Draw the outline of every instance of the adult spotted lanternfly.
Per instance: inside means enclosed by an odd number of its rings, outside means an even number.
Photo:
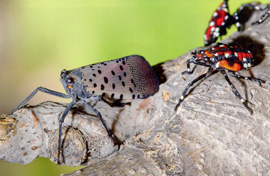
[[[39,87],[32,92],[17,108],[10,112],[10,114],[21,108],[39,91],[64,98],[72,98],[72,102],[67,107],[63,113],[59,121],[59,130],[58,153],[58,165],[60,162],[61,140],[61,134],[62,124],[67,114],[76,102],[81,101],[87,108],[91,110],[99,117],[105,128],[109,136],[113,139],[112,135],[108,129],[100,113],[93,107],[86,102],[86,100],[103,100],[104,97],[108,98],[123,99],[144,99],[154,94],[159,89],[159,82],[152,68],[146,60],[141,56],[134,55],[110,61],[95,64],[82,67],[68,71],[64,70],[61,73],[61,81],[67,94],[60,93],[43,87]]]
[[[231,76],[238,78],[249,80],[260,83],[264,83],[265,81],[255,78],[241,75],[236,73],[244,68],[245,70],[253,66],[254,60],[252,53],[248,50],[240,48],[236,46],[231,46],[220,44],[209,49],[205,50],[201,50],[195,53],[187,62],[187,70],[181,74],[190,74],[194,72],[190,70],[190,64],[192,63],[198,65],[204,66],[208,68],[207,72],[198,77],[189,83],[185,89],[175,109],[176,110],[184,99],[189,88],[194,84],[200,80],[207,78],[209,76],[216,70],[222,73],[226,80],[230,86],[234,94],[240,99],[243,104],[248,110],[251,114],[252,112],[247,105],[246,100],[244,100],[233,84],[231,82],[226,72],[226,69]]]

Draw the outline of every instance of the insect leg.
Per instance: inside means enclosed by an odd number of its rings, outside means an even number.
[[[114,141],[114,139],[112,135],[108,129],[108,128],[102,116],[99,111],[98,111],[86,102],[83,100],[82,99],[83,104],[88,108],[94,112],[100,119],[108,134],[110,138]]]
[[[39,87],[35,89],[21,104],[16,108],[9,113],[10,116],[13,112],[14,112],[23,107],[35,94],[39,91],[50,94],[56,96],[63,98],[71,98],[71,96],[58,92],[42,87]]]
[[[184,99],[189,88],[194,84],[200,80],[203,79],[207,78],[212,72],[213,68],[212,70],[212,66],[211,68],[210,66],[207,72],[207,73],[201,75],[189,83],[188,86],[187,86],[182,94],[182,96],[181,96],[179,101],[175,108],[175,112],[179,106]]]
[[[194,62],[194,64],[203,66],[207,67],[211,67],[211,65],[201,62]]]
[[[246,108],[250,113],[251,115],[252,113],[252,112],[248,106],[247,105],[246,100],[244,100],[238,91],[232,83],[229,78],[225,70],[220,70],[220,71],[223,75],[230,86],[233,92],[241,101]]]
[[[192,74],[196,66],[194,66],[194,67],[191,71],[190,67],[190,63],[192,63],[189,58],[187,61],[187,71],[182,72],[182,74]]]
[[[206,67],[210,67],[210,65],[205,63],[199,62],[194,62],[196,61],[192,62],[187,62],[187,71],[182,72],[182,74],[192,74],[195,69],[197,65],[205,66]],[[196,64],[195,65],[191,71],[190,67],[190,63]]]
[[[229,75],[233,77],[239,78],[252,81],[255,82],[261,83],[265,83],[265,81],[260,79],[247,76],[243,76],[239,74],[234,73],[236,72],[229,71]]]
[[[58,156],[57,163],[60,164],[60,156],[61,146],[62,148],[61,143],[62,127],[62,123],[63,123],[66,116],[72,107],[76,102],[76,101],[74,98],[72,101],[67,107],[63,113],[59,121],[59,132],[58,147]]]
[[[266,10],[266,11],[257,22],[252,23],[252,25],[255,25],[263,23],[270,15],[270,5],[267,5],[265,9],[261,9],[261,8],[257,10],[263,11]]]

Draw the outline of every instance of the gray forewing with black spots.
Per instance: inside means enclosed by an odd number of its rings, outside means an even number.
[[[88,93],[100,96],[104,96],[108,98],[125,99],[142,99],[154,94],[158,89],[159,85],[158,80],[152,68],[148,62],[141,56],[133,55],[122,58],[110,61],[103,62],[95,64],[82,67],[72,70],[73,71],[78,71],[82,73],[82,85]]]

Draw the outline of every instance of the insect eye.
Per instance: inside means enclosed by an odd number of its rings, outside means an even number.
[[[74,79],[72,78],[68,78],[67,81],[68,84],[72,84],[74,81]]]

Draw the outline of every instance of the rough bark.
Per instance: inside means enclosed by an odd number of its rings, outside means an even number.
[[[63,149],[64,160],[61,164],[76,166],[84,164],[86,167],[73,173],[67,174],[80,176],[89,175],[171,175],[270,175],[270,84],[269,80],[270,70],[270,18],[260,25],[251,26],[251,23],[257,21],[263,12],[255,11],[247,22],[243,32],[236,32],[221,43],[234,43],[251,50],[258,64],[249,71],[241,71],[241,75],[251,75],[266,81],[264,85],[245,80],[241,81],[231,77],[231,80],[243,97],[247,99],[254,113],[251,115],[231,91],[229,86],[221,74],[217,73],[196,85],[189,93],[176,112],[174,110],[182,92],[189,82],[206,71],[206,68],[198,66],[193,74],[182,76],[181,72],[186,70],[186,60],[190,58],[191,52],[171,61],[155,66],[161,82],[159,91],[155,95],[143,100],[136,100],[123,107],[112,107],[103,102],[97,102],[95,108],[99,110],[119,143],[120,147],[114,145],[100,121],[92,112],[88,112],[81,104],[77,104],[69,113],[64,122],[63,135],[64,142]],[[27,164],[39,156],[48,157],[55,162],[57,156],[58,120],[67,105],[53,102],[45,102],[35,106],[27,106],[8,117],[3,115],[0,124],[0,158],[13,163]]]

